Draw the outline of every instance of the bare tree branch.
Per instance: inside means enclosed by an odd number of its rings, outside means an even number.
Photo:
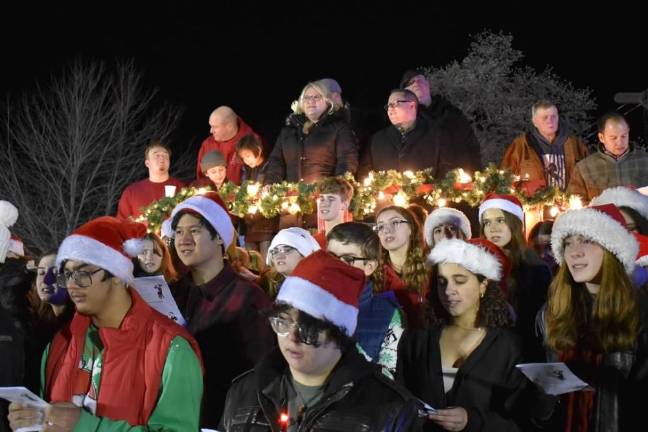
[[[120,63],[110,69],[103,63],[84,64],[78,61],[44,86],[38,85],[32,93],[6,99],[2,112],[2,132],[0,136],[0,163],[4,169],[0,171],[0,198],[9,200],[19,208],[20,215],[16,230],[30,248],[40,252],[56,247],[71,230],[91,218],[105,214],[114,214],[116,204],[123,189],[136,178],[141,169],[144,148],[153,137],[167,137],[173,130],[181,113],[179,109],[161,103],[156,90],[144,88],[140,74],[133,63]]]

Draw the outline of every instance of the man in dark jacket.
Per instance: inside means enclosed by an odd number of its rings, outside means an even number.
[[[203,354],[205,369],[205,394],[203,405],[202,427],[214,428],[220,418],[227,390],[233,378],[252,367],[265,354],[272,348],[274,340],[268,322],[258,313],[271,305],[270,300],[261,288],[238,275],[224,258],[226,249],[233,243],[235,231],[230,218],[220,197],[214,191],[201,196],[194,196],[177,205],[172,212],[172,225],[175,235],[175,248],[181,261],[189,268],[190,272],[180,283],[174,294],[179,307],[187,322],[187,328],[197,341]]]
[[[390,92],[388,102],[385,106],[391,125],[379,131],[373,135],[363,157],[358,177],[361,181],[370,170],[388,170],[392,169],[402,172],[408,170],[414,171],[429,168],[433,168],[433,175],[438,178],[443,176],[452,169],[461,167],[471,172],[479,168],[479,148],[462,147],[448,139],[441,129],[442,125],[437,121],[419,113],[420,105],[416,96],[413,92],[403,89],[395,89]]]
[[[364,284],[364,272],[336,259],[323,250],[307,256],[283,283],[269,320],[277,336],[279,349],[269,355],[252,371],[238,378],[228,393],[224,415],[219,430],[228,431],[246,430],[299,431],[325,430],[402,431],[418,430],[418,405],[407,392],[385,377],[359,354],[351,337],[356,328],[358,312],[358,298]]]
[[[468,171],[478,170],[481,166],[480,149],[479,143],[470,123],[464,113],[441,95],[432,95],[429,81],[421,70],[407,70],[401,79],[400,88],[412,91],[418,97],[421,113],[434,123],[441,142],[444,147],[451,149],[457,154],[465,153],[461,161],[461,167]],[[451,167],[456,169],[458,166]]]

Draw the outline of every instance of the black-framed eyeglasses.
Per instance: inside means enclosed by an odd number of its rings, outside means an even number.
[[[410,102],[414,102],[413,101],[405,100],[397,100],[387,103],[388,104],[384,105],[384,109],[387,111],[390,108],[394,108],[398,107],[402,104]]]
[[[269,318],[270,325],[276,334],[281,337],[286,337],[295,330],[297,330],[297,337],[301,343],[308,345],[318,346],[319,336],[321,331],[315,328],[308,328],[292,320],[291,320],[275,316]]]
[[[371,260],[370,258],[357,257],[349,254],[339,255],[337,255],[331,252],[329,252],[331,255],[347,264],[352,265],[357,261],[361,261],[363,262]]]
[[[386,226],[389,226],[390,230],[393,231],[398,228],[401,224],[409,224],[409,221],[408,221],[404,219],[394,219],[387,222],[382,223],[378,223],[374,226],[374,230],[378,233],[382,232]]]
[[[84,288],[89,288],[92,284],[92,276],[103,269],[100,268],[91,272],[89,271],[80,270],[68,271],[64,270],[63,272],[57,274],[57,284],[66,288],[68,281],[73,280],[75,284],[79,287]]]
[[[274,257],[275,256],[279,254],[288,254],[298,249],[295,248],[290,246],[284,245],[279,245],[269,251],[270,255]]]

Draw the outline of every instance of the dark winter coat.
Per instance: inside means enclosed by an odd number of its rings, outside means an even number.
[[[452,149],[452,153],[459,157],[461,164],[450,167],[450,169],[460,167],[471,172],[481,169],[480,145],[471,124],[462,111],[440,95],[433,95],[429,106],[420,106],[421,113],[434,123],[435,129],[443,148]]]
[[[397,380],[416,396],[435,408],[445,408],[453,406],[463,407],[468,412],[468,423],[464,431],[491,431],[495,432],[529,430],[527,423],[533,418],[538,417],[546,418],[551,412],[553,401],[550,397],[546,401],[528,385],[526,379],[514,366],[522,361],[518,339],[511,331],[500,328],[489,328],[483,340],[459,367],[453,386],[447,393],[444,391],[439,340],[441,335],[442,327],[438,326],[429,329],[416,331],[404,336],[399,347],[397,374]],[[433,422],[427,422],[423,430],[430,431],[441,430]],[[532,406],[540,412],[531,411]],[[547,404],[536,403],[541,400]]]
[[[311,432],[338,431],[352,432],[357,431],[413,431],[420,430],[417,424],[417,408],[409,393],[381,374],[378,367],[368,362],[353,348],[348,350],[341,358],[329,377],[321,400],[305,412],[304,417],[298,430]],[[278,421],[280,413],[286,411],[288,390],[283,377],[289,374],[288,366],[280,351],[276,350],[268,356],[252,371],[236,379],[228,394],[224,415],[219,430],[230,432],[249,431],[270,431],[277,432],[281,430]]]
[[[441,121],[429,119],[425,114],[420,114],[417,118],[414,128],[403,134],[393,125],[379,131],[373,135],[363,157],[358,177],[363,178],[370,171],[389,170],[393,169],[402,172],[408,170],[417,171],[432,167],[435,178],[443,177],[450,170],[461,167],[470,171],[479,168],[479,147],[467,147],[467,141],[462,143],[453,143],[450,139],[449,132]]]
[[[179,283],[174,294],[180,310],[187,321],[187,328],[199,344],[202,353],[205,370],[205,381],[201,427],[214,428],[220,418],[226,394],[232,379],[255,365],[274,345],[276,339],[267,321],[261,312],[270,307],[270,300],[261,288],[237,275],[227,262],[222,271],[212,280],[201,286],[194,285],[189,275]]]
[[[291,182],[303,181],[311,183],[325,177],[341,175],[348,171],[355,175],[358,165],[358,149],[356,139],[345,117],[345,113],[341,110],[330,114],[324,114],[320,120],[311,128],[308,134],[303,133],[303,126],[307,119],[304,114],[294,114],[289,117],[286,126],[282,129],[269,158],[269,163],[266,173],[265,183],[276,183],[285,180]]]

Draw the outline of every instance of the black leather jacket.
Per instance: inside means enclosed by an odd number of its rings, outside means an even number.
[[[305,412],[303,419],[298,427],[297,431],[343,431],[347,432],[360,431],[419,431],[417,404],[408,392],[381,374],[378,368],[367,362],[354,348],[348,350],[342,357],[330,376],[320,401]],[[280,351],[276,350],[265,358],[255,369],[237,378],[230,389],[227,397],[224,414],[220,424],[219,430],[231,432],[246,431],[265,431],[282,432],[278,419],[281,413],[286,410],[288,389],[282,376],[289,373],[288,367]]]

